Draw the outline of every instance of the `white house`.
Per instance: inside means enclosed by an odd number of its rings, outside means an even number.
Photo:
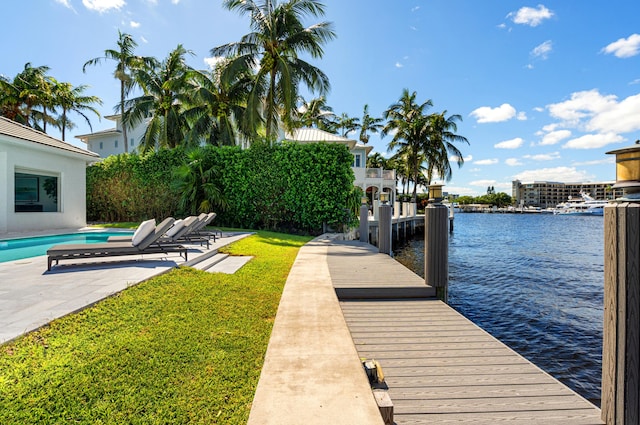
[[[100,159],[96,153],[76,147],[45,134],[0,116],[0,234],[11,232],[81,227],[86,225],[86,166]]]
[[[368,195],[371,200],[375,200],[379,198],[379,193],[387,191],[390,195],[389,199],[393,203],[396,198],[396,187],[395,170],[386,170],[379,168],[366,168],[367,158],[373,147],[365,145],[357,141],[343,137],[321,130],[313,128],[301,128],[296,130],[291,134],[286,134],[284,138],[290,141],[294,141],[300,143],[314,143],[318,142],[337,143],[346,145],[354,158],[352,166],[355,178],[354,185],[360,187]]]
[[[74,136],[87,145],[89,151],[97,153],[100,157],[105,158],[109,156],[124,153],[124,138],[122,130],[122,122],[121,115],[110,115],[103,117],[115,122],[116,127],[88,134]],[[147,126],[149,120],[145,120],[133,128],[127,128],[128,148],[128,152],[136,152],[141,141]]]

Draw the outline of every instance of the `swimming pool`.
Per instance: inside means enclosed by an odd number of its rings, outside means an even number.
[[[14,239],[0,240],[0,263],[4,262],[45,255],[47,250],[54,245],[63,244],[90,243],[95,243],[106,242],[109,236],[120,235],[132,235],[134,231],[92,231],[85,232],[34,237]]]

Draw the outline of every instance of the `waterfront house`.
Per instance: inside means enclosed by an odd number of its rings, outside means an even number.
[[[78,228],[86,225],[86,169],[87,165],[100,159],[97,154],[80,148],[0,116],[0,234],[6,233],[57,228]]]
[[[383,192],[389,192],[392,205],[396,198],[396,187],[395,170],[385,170],[381,168],[366,168],[367,157],[373,148],[357,141],[314,128],[301,128],[296,130],[291,134],[286,134],[283,138],[289,141],[294,141],[298,143],[314,143],[321,142],[342,144],[346,146],[353,156],[353,162],[352,167],[355,178],[354,185],[361,188],[368,196],[370,200],[375,200],[379,199],[379,194]]]

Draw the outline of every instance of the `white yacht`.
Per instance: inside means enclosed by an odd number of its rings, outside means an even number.
[[[567,202],[557,205],[554,214],[565,215],[579,215],[602,216],[604,215],[604,207],[608,204],[608,200],[596,200],[588,194],[584,192],[580,192],[581,198],[569,198]]]

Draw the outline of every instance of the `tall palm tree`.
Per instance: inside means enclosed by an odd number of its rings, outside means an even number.
[[[76,126],[68,117],[68,112],[74,112],[82,116],[92,130],[91,122],[85,112],[94,112],[99,118],[100,114],[92,104],[102,104],[102,101],[96,96],[89,96],[82,94],[88,86],[82,85],[74,87],[69,83],[56,83],[53,88],[52,94],[53,104],[62,109],[61,113],[58,119],[58,126],[61,131],[62,140],[64,141],[66,129],[71,129]]]
[[[368,104],[365,104],[364,107],[363,116],[361,122],[358,127],[360,130],[359,140],[366,145],[369,140],[369,133],[379,133],[383,128],[383,118],[374,118],[369,115]]]
[[[449,181],[453,175],[449,158],[449,154],[455,157],[459,168],[464,164],[463,155],[453,143],[464,143],[469,144],[469,141],[464,137],[454,133],[458,131],[456,122],[462,120],[461,116],[457,114],[446,116],[446,110],[441,113],[430,114],[428,118],[429,122],[428,137],[424,139],[422,149],[425,154],[427,165],[426,175],[427,179],[427,184],[430,184],[435,171],[443,180]]]
[[[326,103],[326,99],[323,95],[308,102],[303,98],[301,96],[301,105],[299,108],[299,117],[295,122],[296,127],[315,127],[322,130],[329,131],[333,123],[332,119],[335,115],[331,107]]]
[[[289,132],[293,129],[295,108],[300,84],[304,84],[312,91],[321,94],[328,92],[330,86],[328,78],[321,70],[298,57],[302,54],[308,54],[313,58],[322,58],[323,52],[322,45],[336,37],[331,23],[321,22],[305,28],[301,22],[306,16],[319,17],[324,15],[325,7],[319,0],[289,0],[279,4],[277,0],[225,0],[223,4],[227,9],[236,11],[243,15],[249,15],[251,32],[243,36],[240,41],[213,48],[210,53],[215,56],[232,56],[223,78],[235,75],[238,69],[255,70],[255,83],[247,99],[247,119],[251,128],[256,130],[263,121],[267,139],[275,139],[281,122]]]
[[[129,125],[133,127],[147,118],[151,117],[143,137],[141,147],[143,151],[159,148],[173,148],[184,143],[188,128],[188,124],[184,112],[191,103],[192,95],[189,91],[188,78],[192,69],[185,63],[185,55],[194,53],[185,49],[182,45],[178,45],[162,63],[154,59],[135,69],[133,75],[143,92],[141,96],[125,101],[125,113],[123,121],[124,126]]]
[[[246,98],[252,81],[250,76],[240,74],[233,82],[223,82],[220,78],[220,67],[209,72],[192,70],[186,84],[192,86],[188,89],[193,95],[193,105],[185,111],[185,117],[191,124],[189,136],[190,144],[198,144],[202,140],[214,145],[235,145],[242,138],[247,138],[248,136],[242,127],[238,127],[238,123],[243,123],[246,106]]]
[[[347,113],[342,113],[338,118],[335,124],[336,130],[340,130],[339,133],[342,137],[347,137],[349,133],[356,130],[359,126],[359,118],[349,117]]]
[[[153,59],[151,58],[134,55],[134,51],[137,46],[137,44],[130,34],[123,33],[118,29],[117,49],[108,49],[104,51],[104,56],[95,58],[88,61],[83,65],[83,72],[86,71],[87,66],[100,64],[102,61],[107,59],[116,61],[116,67],[114,71],[114,77],[120,81],[120,102],[117,108],[123,121],[125,114],[125,99],[136,85],[136,81],[131,74],[134,69],[144,65],[151,65]],[[124,151],[128,153],[128,148],[127,125],[123,122],[122,128],[124,141]]]
[[[384,113],[384,119],[388,120],[381,133],[382,138],[393,131],[393,138],[388,145],[388,150],[397,149],[402,154],[406,162],[407,174],[409,179],[414,183],[412,197],[414,203],[417,196],[417,186],[418,176],[422,171],[422,165],[425,159],[422,143],[427,136],[429,124],[425,110],[433,105],[430,99],[420,104],[416,102],[417,92],[409,93],[408,89],[404,89],[399,101],[391,105]]]

